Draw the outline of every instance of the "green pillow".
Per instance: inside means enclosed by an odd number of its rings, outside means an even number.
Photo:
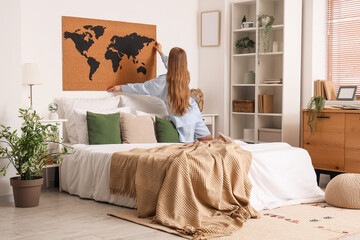
[[[108,114],[100,114],[89,112],[87,112],[87,121],[89,140],[89,145],[100,144],[121,144],[120,121],[120,113]]]
[[[156,132],[157,142],[175,143],[179,143],[179,135],[177,130],[174,125],[171,121],[156,117],[156,124],[155,122],[156,128]]]

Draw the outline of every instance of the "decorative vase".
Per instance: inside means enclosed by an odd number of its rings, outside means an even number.
[[[43,183],[43,177],[39,176],[40,177],[36,177],[32,180],[23,180],[22,181],[20,177],[14,177],[10,178],[10,185],[12,185],[15,204],[16,207],[24,207],[22,208],[30,207],[34,207],[39,205],[39,201],[41,189],[41,187]]]
[[[57,120],[58,118],[58,113],[55,111],[53,111],[49,113],[49,119],[52,120]]]
[[[245,73],[245,77],[244,82],[246,84],[254,84],[255,82],[255,73],[252,71],[247,72],[249,73]]]

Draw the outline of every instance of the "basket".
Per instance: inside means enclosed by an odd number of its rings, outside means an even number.
[[[233,111],[236,112],[255,112],[255,100],[233,100]]]

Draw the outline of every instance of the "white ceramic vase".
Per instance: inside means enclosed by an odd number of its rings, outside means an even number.
[[[57,120],[58,118],[58,114],[55,110],[54,112],[50,112],[49,115],[49,119],[52,120]]]

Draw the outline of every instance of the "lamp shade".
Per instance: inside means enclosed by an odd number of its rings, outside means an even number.
[[[38,67],[36,63],[24,63],[23,68],[23,85],[38,85],[42,83],[40,73]]]

